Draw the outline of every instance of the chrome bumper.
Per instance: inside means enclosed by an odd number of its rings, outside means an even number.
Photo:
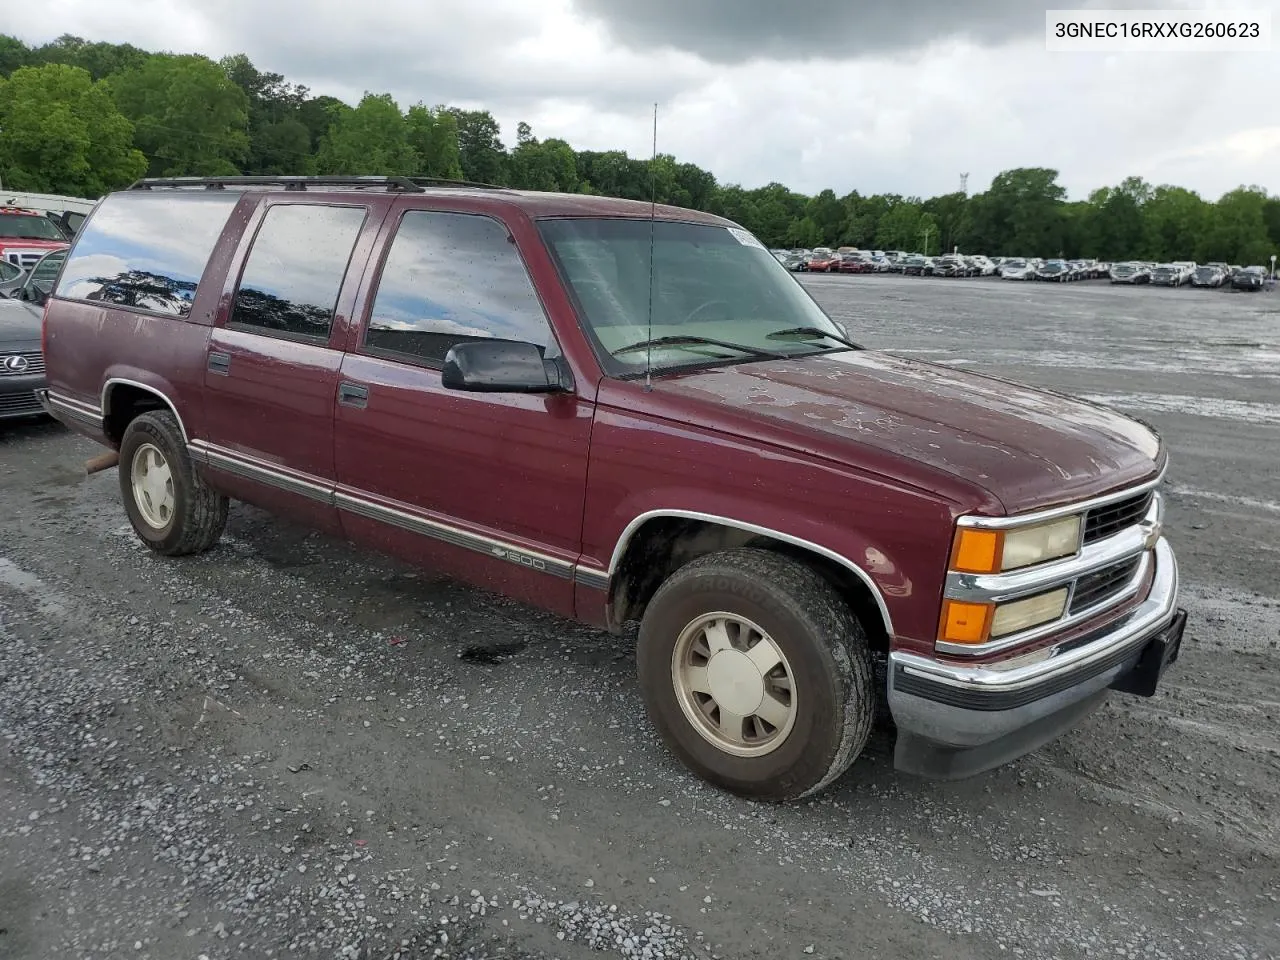
[[[888,703],[899,732],[895,761],[898,768],[928,776],[955,777],[972,775],[1009,761],[1053,739],[1099,705],[1110,687],[1136,666],[1148,644],[1178,620],[1178,568],[1173,549],[1162,536],[1154,545],[1155,574],[1148,597],[1122,617],[1075,641],[997,663],[968,666],[952,662],[946,663],[909,653],[890,652],[888,670]]]

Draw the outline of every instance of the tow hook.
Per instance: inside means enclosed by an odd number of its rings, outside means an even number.
[[[104,453],[87,461],[85,465],[86,475],[91,475],[109,469],[118,465],[119,461],[119,452],[113,450]]]

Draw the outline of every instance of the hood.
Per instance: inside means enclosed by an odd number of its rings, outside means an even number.
[[[753,417],[766,418],[794,433],[797,441],[853,466],[864,460],[867,447],[881,456],[916,463],[985,489],[1011,513],[1068,503],[1149,479],[1156,474],[1161,444],[1152,429],[1099,405],[970,372],[872,351],[853,351],[799,360],[740,364],[655,381],[653,389],[683,400],[728,407]]]
[[[41,340],[42,328],[42,313],[36,312],[26,302],[8,298],[0,298],[0,352],[4,351],[8,345],[33,341],[38,344]]]

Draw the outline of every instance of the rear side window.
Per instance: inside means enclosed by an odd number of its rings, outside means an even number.
[[[384,265],[365,337],[365,346],[372,351],[433,366],[441,365],[450,348],[457,343],[494,338],[530,342],[545,349],[553,344],[549,326],[525,266],[505,226],[489,216],[411,210],[404,215]]]
[[[290,339],[328,340],[339,291],[355,244],[366,215],[366,208],[296,204],[278,204],[269,208],[256,234],[234,299],[229,324],[232,328]]]
[[[232,192],[166,193],[137,191],[114,194],[106,198],[82,230],[62,274],[56,293],[57,297],[96,302],[185,318],[190,312],[197,287],[209,257],[241,194]]]

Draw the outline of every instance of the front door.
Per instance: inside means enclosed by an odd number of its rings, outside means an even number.
[[[229,306],[218,317],[209,341],[205,375],[205,435],[191,442],[193,456],[216,474],[217,485],[230,495],[334,532],[341,529],[332,502],[335,479],[333,448],[333,412],[346,325],[334,319],[350,309],[341,291],[355,253],[368,250],[378,226],[367,205],[302,203],[290,201],[265,203],[246,233],[239,260],[227,282]],[[354,288],[365,263],[359,262],[351,270]]]
[[[449,574],[568,615],[573,613],[573,574],[580,544],[593,404],[574,394],[531,395],[467,393],[443,389],[439,372],[448,349],[460,341],[495,337],[536,343],[550,355],[559,348],[515,242],[503,222],[486,215],[411,209],[403,212],[375,286],[368,296],[367,322],[356,326],[353,342],[342,362],[335,425],[337,502],[347,535]]]

